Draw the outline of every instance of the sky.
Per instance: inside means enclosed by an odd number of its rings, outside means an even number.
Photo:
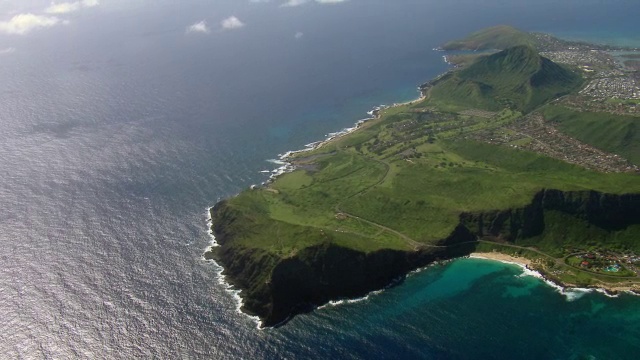
[[[86,19],[96,17],[103,13],[109,13],[129,11],[133,13],[152,12],[164,6],[170,6],[187,11],[191,8],[204,10],[198,16],[194,15],[192,22],[184,24],[184,34],[191,36],[214,36],[218,33],[241,30],[250,24],[237,12],[250,12],[256,8],[279,8],[283,11],[292,11],[296,8],[312,6],[336,6],[351,0],[244,0],[238,1],[220,0],[213,4],[207,1],[199,0],[186,1],[174,0],[82,0],[53,1],[43,0],[0,0],[0,55],[9,55],[19,50],[19,43],[23,40],[44,33],[56,31],[59,37],[69,36],[74,32],[90,31],[91,23]],[[301,39],[305,34],[300,31],[293,31],[291,35],[294,39]],[[77,24],[89,25],[87,28],[78,27]]]
[[[41,31],[51,27],[68,25],[75,17],[100,7],[122,6],[123,0],[88,0],[66,1],[45,1],[29,0],[25,1],[5,0],[0,3],[0,11],[2,15],[0,22],[0,33],[7,35],[27,35],[34,31]],[[212,28],[223,30],[232,30],[241,28],[245,25],[236,15],[229,15],[212,24],[213,18],[197,21],[186,27],[189,33],[211,33]],[[258,5],[259,4],[277,6],[284,8],[291,7],[297,7],[314,4],[325,5],[335,5],[349,0],[245,0],[250,4]],[[133,5],[143,3],[145,1],[132,1]],[[158,1],[154,6],[164,1]]]

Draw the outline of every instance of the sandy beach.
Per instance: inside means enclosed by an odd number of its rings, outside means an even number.
[[[476,252],[469,255],[470,258],[476,258],[492,260],[521,265],[533,271],[540,272],[534,269],[530,266],[534,263],[529,259],[522,257],[517,257],[497,252]],[[640,294],[640,284],[634,283],[627,283],[623,282],[617,283],[606,283],[598,281],[591,286],[587,287],[587,289],[592,289],[604,291],[608,294],[615,294],[619,292],[624,292],[636,294]],[[554,284],[564,289],[585,288],[572,283],[564,283],[560,284]],[[547,283],[551,284],[555,283],[549,280],[543,274],[539,274]]]
[[[497,252],[475,252],[471,254],[470,253],[469,257],[474,258],[478,258],[494,260],[504,262],[514,263],[526,266],[532,265],[532,261],[526,258],[522,257],[516,257],[509,255]]]

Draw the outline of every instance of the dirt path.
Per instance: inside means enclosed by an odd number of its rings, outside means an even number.
[[[355,215],[351,214],[341,211],[337,208],[338,212],[343,215],[363,222],[400,237],[404,240],[416,250],[422,247],[433,247],[442,248],[442,246],[430,245],[418,242],[412,239],[404,234],[383,225],[362,218]]]

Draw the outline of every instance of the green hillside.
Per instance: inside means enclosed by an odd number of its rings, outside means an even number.
[[[545,117],[549,120],[557,123],[560,130],[569,135],[583,142],[594,146],[602,150],[620,155],[636,165],[640,165],[640,117],[618,115],[607,113],[579,112],[558,106],[550,106],[544,110]]]
[[[549,277],[567,284],[588,285],[623,281],[627,284],[640,284],[640,278],[626,268],[615,275],[595,269],[582,269],[576,253],[616,251],[616,256],[640,250],[640,182],[633,172],[607,173],[599,172],[510,145],[490,143],[503,131],[508,133],[522,114],[538,108],[564,132],[609,151],[615,151],[636,162],[640,157],[636,118],[590,113],[578,113],[549,103],[552,99],[577,90],[583,81],[579,75],[540,56],[531,46],[522,44],[480,59],[466,68],[447,74],[423,86],[425,100],[387,108],[354,132],[332,140],[311,151],[297,153],[289,159],[298,169],[262,186],[253,187],[211,208],[211,228],[220,246],[209,249],[204,257],[217,260],[225,269],[226,278],[242,291],[244,310],[261,318],[266,325],[275,325],[295,314],[335,299],[360,296],[389,284],[393,280],[434,261],[464,256],[476,250],[515,253],[537,259],[536,267]]]
[[[491,50],[495,49],[500,50],[519,45],[526,45],[535,47],[537,43],[535,37],[528,33],[522,31],[510,26],[505,25],[501,25],[484,29],[476,32],[463,39],[456,40],[448,42],[441,46],[442,49],[447,51],[458,50],[470,50],[474,51]]]
[[[579,87],[583,80],[578,74],[539,55],[534,48],[527,46],[516,46],[480,59],[473,64],[460,71],[450,73],[437,81],[431,91],[432,98],[443,103],[462,107],[479,108],[497,111],[504,108],[508,108],[524,112],[528,112],[553,99],[571,92]]]

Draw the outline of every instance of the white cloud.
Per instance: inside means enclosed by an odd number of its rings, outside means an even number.
[[[45,9],[45,12],[51,14],[64,14],[74,12],[80,10],[81,6],[81,2],[68,3],[70,2],[66,2],[64,3],[57,3],[59,4],[52,3],[49,7]]]
[[[78,11],[83,8],[87,8],[94,7],[99,5],[99,0],[79,0],[81,1],[70,2],[66,2],[58,3],[52,2],[50,6],[44,10],[45,12],[51,14],[65,14]]]
[[[189,26],[186,31],[188,33],[202,33],[206,34],[210,33],[210,30],[205,20],[198,22]]]
[[[0,55],[12,54],[13,53],[17,50],[16,49],[12,47],[7,48],[1,49],[0,50]]]
[[[304,33],[302,32],[296,32],[296,34],[294,36],[295,39],[301,39],[304,35]]]
[[[308,0],[288,0],[288,1],[282,4],[281,6],[284,7],[293,7],[302,5],[308,2]]]
[[[221,25],[223,29],[231,30],[233,29],[237,29],[241,28],[245,26],[246,25],[237,18],[238,17],[232,16],[221,21]]]
[[[303,5],[307,3],[313,1],[311,0],[288,0],[282,4],[280,5],[283,7],[293,7]],[[312,0],[315,2],[321,4],[335,4],[345,2],[349,0]]]
[[[0,32],[11,34],[25,35],[35,29],[51,27],[60,24],[67,24],[68,22],[59,20],[59,18],[46,16],[36,15],[29,13],[19,14],[14,16],[8,21],[4,21],[0,22]]]

